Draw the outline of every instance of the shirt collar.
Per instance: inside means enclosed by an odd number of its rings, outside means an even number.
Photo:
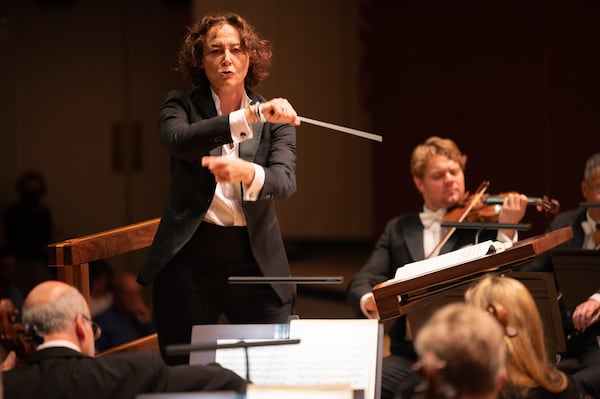
[[[70,341],[66,340],[52,340],[43,343],[37,346],[36,350],[39,350],[54,347],[65,347],[74,350],[78,352],[81,352],[81,350],[77,345]]]
[[[218,115],[222,115],[220,105],[220,100],[217,94],[216,94],[211,86],[210,88],[212,97],[216,108],[217,112]],[[244,91],[244,94],[242,98],[241,103],[240,109],[248,107],[251,103],[251,99],[248,96],[246,91]]]

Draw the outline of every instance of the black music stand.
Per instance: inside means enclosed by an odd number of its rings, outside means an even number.
[[[134,399],[245,399],[247,395],[233,391],[203,391],[201,392],[181,392],[159,393],[149,393],[137,395]]]
[[[600,202],[581,202],[579,205],[579,207],[592,208],[596,208],[600,207]]]
[[[485,230],[499,230],[504,229],[511,230],[526,231],[531,229],[532,225],[530,224],[519,224],[499,223],[477,222],[442,222],[440,227],[453,227],[459,229],[473,229],[477,230],[474,244],[479,243],[479,237],[481,233]]]
[[[573,311],[577,305],[585,301],[600,288],[600,251],[591,249],[569,248],[557,248],[551,252],[553,268],[559,290],[562,294],[565,305],[569,311]]]
[[[566,344],[560,309],[557,298],[557,291],[552,272],[524,272],[508,271],[504,275],[518,280],[527,287],[535,301],[543,322],[548,349],[553,356],[566,351]],[[412,334],[414,337],[421,327],[436,310],[447,304],[457,302],[464,302],[464,292],[478,280],[473,280],[434,295],[421,303],[418,308],[410,310],[407,315]]]

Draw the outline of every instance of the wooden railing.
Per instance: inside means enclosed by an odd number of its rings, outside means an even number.
[[[57,267],[57,278],[62,281],[74,286],[79,289],[88,302],[90,289],[89,284],[89,263],[93,261],[123,254],[150,246],[157,229],[160,218],[158,218],[90,235],[55,243],[48,246],[48,263],[50,267]]]

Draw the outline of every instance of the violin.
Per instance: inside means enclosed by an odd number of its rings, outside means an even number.
[[[480,222],[493,223],[498,222],[498,217],[505,198],[511,192],[497,195],[490,195],[485,193],[489,185],[489,181],[483,181],[473,195],[466,193],[462,201],[445,215],[443,222]],[[549,212],[554,214],[559,212],[560,206],[559,202],[554,199],[549,200],[547,196],[539,197],[528,197],[528,205],[535,205],[538,211],[542,211]],[[442,246],[445,244],[456,229],[455,227],[448,228],[443,237],[426,259],[438,253]]]
[[[25,333],[24,325],[15,321],[19,313],[10,299],[4,298],[0,300],[0,345],[7,354],[14,350],[16,357],[16,366],[24,365],[26,359],[35,349],[35,344]]]
[[[480,192],[482,185],[478,190],[478,194],[471,195],[467,192],[462,200],[451,210],[445,216],[443,221],[449,222],[453,222],[457,221],[494,223],[498,222],[498,217],[503,203],[505,199],[509,194],[518,192],[509,192],[492,195]],[[560,208],[559,202],[555,199],[550,199],[545,195],[542,197],[528,197],[528,205],[535,206],[537,211],[555,214],[559,212]],[[483,182],[487,186],[489,182]]]

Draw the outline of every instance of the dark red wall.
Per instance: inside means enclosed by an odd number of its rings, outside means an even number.
[[[600,105],[600,3],[592,1],[440,1],[365,1],[361,11],[364,21],[360,28],[364,47],[362,91],[376,132],[385,138],[375,151],[375,236],[379,235],[386,221],[393,216],[420,208],[422,201],[412,183],[408,168],[411,149],[431,134],[453,138],[468,156],[466,176],[467,189],[473,191],[483,179],[491,181],[489,193],[515,190],[531,196],[547,195],[560,201],[562,209],[576,207],[582,199],[579,187],[586,157],[600,150],[599,116]],[[537,213],[532,207],[522,222],[533,223],[533,229],[522,237],[543,232],[551,217]]]

